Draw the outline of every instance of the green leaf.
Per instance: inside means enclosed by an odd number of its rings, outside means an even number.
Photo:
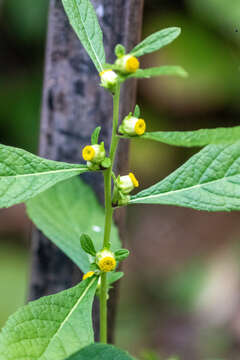
[[[91,139],[91,144],[93,145],[98,144],[99,135],[101,130],[101,127],[99,126],[97,127],[96,127],[92,134]]]
[[[75,354],[66,359],[67,360],[114,360],[133,360],[134,358],[132,357],[127,353],[111,345],[108,345],[95,343],[88,346],[84,348]]]
[[[164,131],[156,132],[148,132],[141,136],[141,139],[145,139],[157,141],[171,145],[180,146],[190,147],[194,147],[204,146],[210,144],[227,144],[233,143],[239,141],[240,137],[240,126],[235,126],[237,127],[226,128],[206,129],[202,129],[194,131],[180,131],[162,132]]]
[[[117,250],[114,254],[114,255],[117,261],[121,261],[125,259],[129,256],[130,253],[129,250],[125,249],[121,249]]]
[[[136,105],[134,111],[134,117],[139,118],[140,116],[140,109],[139,105]]]
[[[130,203],[133,204],[141,203],[148,204],[165,204],[189,207],[199,210],[216,211],[223,211],[240,210],[240,142],[229,145],[209,145],[191,158],[182,166],[166,178],[155,185],[139,193],[131,198]]]
[[[97,286],[97,278],[93,277],[82,282],[77,286],[54,295],[44,297],[21,308],[13,315],[8,320],[0,335],[0,360],[62,360],[69,356],[80,349],[92,343],[94,339],[92,325],[92,305]]]
[[[94,193],[91,188],[77,177],[68,181],[62,182],[36,197],[27,202],[27,213],[39,229],[61,249],[77,264],[84,273],[88,271],[90,264],[89,257],[81,248],[79,240],[82,233],[86,233],[92,238],[96,251],[100,251],[102,247],[102,242],[104,230],[104,223],[105,217],[103,208],[99,203]],[[111,233],[112,245],[112,250],[114,251],[120,248],[121,244],[119,238],[117,229],[114,225]]]
[[[123,81],[127,78],[149,78],[153,77],[166,75],[170,76],[174,76],[187,77],[188,75],[187,73],[182,67],[178,66],[162,66],[160,67],[156,67],[144,69],[140,69],[133,73],[122,78],[122,82]]]
[[[145,54],[154,52],[167,45],[177,38],[180,34],[181,33],[181,29],[177,27],[170,27],[172,28],[167,28],[159,31],[153,34],[146,38],[133,49],[130,53],[134,56],[139,57]]]
[[[23,202],[35,196],[61,181],[87,171],[89,169],[84,165],[70,164],[48,160],[34,155],[24,150],[12,147],[6,146],[0,144],[0,207],[6,207]]]
[[[93,243],[91,238],[86,234],[82,234],[80,238],[80,241],[82,249],[87,253],[93,256],[97,255],[96,254],[96,251]]]
[[[108,283],[109,285],[114,283],[119,280],[124,276],[124,273],[122,272],[109,272],[107,275]]]
[[[102,33],[94,8],[89,0],[62,0],[64,8],[71,24],[76,33],[85,49],[95,65],[96,68],[99,72],[103,70],[103,65],[105,62],[105,53],[103,43],[103,37]]]

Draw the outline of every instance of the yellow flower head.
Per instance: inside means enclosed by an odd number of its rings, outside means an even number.
[[[136,57],[132,56],[127,56],[126,58],[125,67],[126,71],[130,73],[136,72],[139,68],[140,64],[138,59]]]
[[[94,150],[93,146],[89,145],[87,147],[86,145],[82,151],[82,156],[85,161],[90,161],[94,158],[95,154],[95,150]]]
[[[82,279],[85,280],[88,278],[92,277],[94,275],[94,271],[90,271],[88,272],[85,274],[84,274]]]
[[[107,256],[103,258],[98,262],[98,265],[101,271],[105,272],[109,272],[114,270],[116,267],[116,262],[115,258],[110,256]]]
[[[96,258],[97,265],[99,266],[100,270],[104,272],[108,272],[113,271],[116,267],[117,263],[114,255],[111,251],[107,249],[103,249],[103,250],[97,253]]]
[[[145,133],[146,129],[146,124],[144,120],[145,119],[138,119],[138,120],[135,125],[135,131],[137,135],[143,135]]]
[[[134,174],[130,172],[129,175],[130,178],[134,186],[135,187],[139,187],[139,183]]]

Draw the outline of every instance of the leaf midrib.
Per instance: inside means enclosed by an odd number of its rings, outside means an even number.
[[[215,180],[200,184],[197,184],[193,186],[188,187],[181,189],[168,191],[168,192],[161,193],[154,195],[147,196],[136,198],[130,200],[130,204],[136,202],[137,202],[142,199],[148,199],[158,197],[162,197],[173,194],[178,193],[184,191],[192,190],[192,189],[211,184],[214,184],[218,182],[222,181],[226,179],[230,179],[240,175],[240,174],[236,174],[234,175]]]
[[[76,0],[73,1],[75,2],[73,2],[81,20],[82,25],[86,35],[87,39],[92,50],[94,54],[96,59],[100,66],[100,69],[103,70],[103,67],[101,63],[99,58],[98,57],[97,53],[96,53],[91,41],[88,35],[88,33],[82,18],[81,13]],[[87,5],[88,7],[88,4]]]
[[[45,354],[52,342],[55,337],[59,335],[58,334],[71,316],[78,306],[87,293],[88,291],[96,280],[96,277],[94,277],[90,282],[88,286],[85,289],[82,294],[77,301],[70,311],[69,313],[64,320],[60,325],[57,331],[54,335],[50,340],[47,346],[43,352],[40,356],[39,360],[41,360],[42,356],[46,355]]]
[[[3,178],[14,178],[25,177],[38,176],[43,175],[54,174],[59,172],[63,173],[68,172],[78,172],[82,170],[87,170],[87,168],[82,168],[78,167],[80,168],[63,169],[51,170],[52,171],[39,172],[26,174],[14,175],[0,175],[0,181],[2,177]]]

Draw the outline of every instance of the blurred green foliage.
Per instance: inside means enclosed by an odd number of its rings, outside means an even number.
[[[28,278],[27,276],[28,272],[28,253],[27,249],[22,247],[20,244],[16,244],[12,239],[1,239],[0,244],[0,286],[1,290],[0,305],[0,327],[2,327],[6,321],[9,315],[15,312],[18,307],[22,306],[26,299],[26,294]]]

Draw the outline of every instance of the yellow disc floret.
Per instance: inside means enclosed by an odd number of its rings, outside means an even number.
[[[98,265],[101,271],[105,272],[109,272],[115,270],[116,266],[116,261],[114,257],[110,256],[106,256],[99,260]]]
[[[90,271],[88,272],[85,274],[84,274],[82,279],[85,280],[88,278],[92,277],[94,275],[94,271]]]
[[[93,146],[89,145],[87,147],[86,145],[82,151],[82,156],[85,161],[90,161],[94,158],[95,154],[95,150],[94,150]]]
[[[129,175],[130,178],[134,186],[135,187],[139,187],[139,183],[134,174],[130,172]]]
[[[145,133],[146,129],[146,124],[144,120],[142,119],[138,119],[138,120],[135,125],[135,131],[137,135],[143,135]]]
[[[126,61],[125,66],[127,72],[132,72],[130,73],[136,72],[139,68],[140,64],[138,59],[137,58],[133,56],[129,56]]]

